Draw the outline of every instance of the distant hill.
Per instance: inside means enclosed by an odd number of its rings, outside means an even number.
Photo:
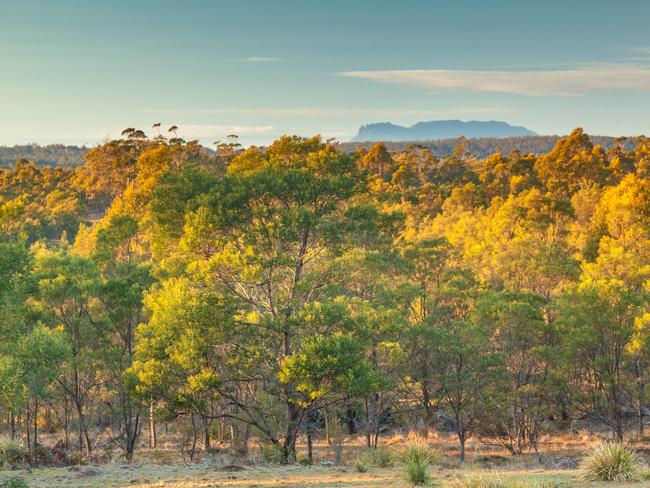
[[[464,145],[468,152],[478,158],[484,158],[496,152],[507,154],[517,149],[522,154],[532,153],[538,155],[549,152],[555,145],[561,136],[547,136],[491,137],[477,138],[465,138]],[[447,138],[449,139],[431,140],[393,141],[383,143],[390,152],[397,152],[405,150],[410,146],[415,145],[428,148],[435,157],[443,157],[451,155],[459,143],[459,138]],[[590,136],[590,139],[594,145],[600,145],[607,149],[611,148],[614,144],[622,144],[626,150],[631,150],[637,143],[638,137],[630,137],[621,142],[619,138],[607,136]],[[343,142],[338,145],[342,150],[348,152],[354,152],[359,148],[368,149],[377,143],[372,141],[362,142]]]
[[[0,167],[12,167],[17,160],[24,159],[35,162],[38,166],[77,166],[83,164],[84,160],[84,156],[90,149],[84,146],[71,146],[59,144],[52,144],[43,146],[35,144],[26,144],[28,145],[0,146]]]
[[[514,126],[502,121],[472,121],[450,120],[440,120],[438,121],[420,122],[408,127],[396,125],[389,122],[374,123],[361,126],[357,134],[351,141],[412,141],[448,139],[463,136],[467,138],[500,137],[533,136],[538,134],[522,126]]]

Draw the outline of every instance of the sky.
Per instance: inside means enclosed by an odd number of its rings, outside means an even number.
[[[387,1],[247,0],[0,0],[0,145],[35,143],[95,144],[118,135],[125,127],[136,127],[155,135],[152,123],[180,126],[177,135],[209,144],[235,132],[244,145],[267,144],[282,134],[315,135],[348,141],[362,124],[387,121],[403,125],[438,119],[501,120],[544,134],[565,134],[578,125],[593,135],[650,135],[650,0]]]

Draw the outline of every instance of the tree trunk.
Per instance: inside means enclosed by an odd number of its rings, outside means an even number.
[[[330,445],[331,447],[332,443],[330,430],[329,421],[329,415],[327,409],[324,409],[323,412],[324,422],[326,440],[329,447]]]
[[[210,422],[208,418],[204,416],[203,418],[204,422],[204,448],[206,451],[211,449],[211,439],[210,426]]]
[[[16,439],[16,426],[15,417],[13,411],[9,411],[9,421],[11,437],[11,441]]]
[[[27,404],[25,421],[26,433],[28,451],[29,461],[30,465],[33,465],[33,461],[34,461],[32,444],[31,433],[31,415],[29,401]]]
[[[84,442],[86,447],[86,454],[88,459],[90,459],[92,452],[92,446],[89,435],[87,427],[85,424],[85,417],[83,411],[83,405],[79,399],[75,399],[75,404],[77,412],[79,426],[78,427],[78,444],[79,452],[83,452],[84,448]]]
[[[283,464],[290,464],[296,462],[296,440],[298,428],[299,428],[300,410],[295,404],[287,400],[286,412],[288,421],[282,450],[283,459],[282,460]]]
[[[155,404],[152,399],[149,403],[148,431],[149,448],[154,449],[157,447],[157,440],[155,424]]]
[[[33,419],[34,431],[33,435],[34,439],[33,447],[34,445],[34,453],[36,457],[36,451],[38,444],[38,401],[34,399],[34,417]]]
[[[645,390],[645,386],[644,382],[643,377],[644,370],[643,365],[639,359],[637,359],[636,364],[635,372],[637,377],[637,398],[638,396],[637,406],[638,436],[640,440],[644,436],[643,403]]]
[[[313,462],[313,423],[311,417],[307,423],[307,455],[309,463],[312,464]]]
[[[126,453],[125,457],[127,462],[130,463],[132,462],[138,439],[140,431],[140,414],[138,413],[135,417],[134,423],[130,429],[128,425],[127,426]]]
[[[460,450],[460,461],[463,462],[465,461],[465,444],[466,440],[465,440],[464,436],[459,436]]]

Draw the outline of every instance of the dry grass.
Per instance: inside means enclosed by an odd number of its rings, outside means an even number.
[[[225,470],[204,464],[186,464],[181,461],[178,451],[170,444],[156,450],[140,449],[133,465],[114,463],[94,467],[100,472],[96,476],[80,477],[80,473],[70,468],[37,468],[26,470],[0,472],[0,480],[9,476],[20,476],[29,482],[32,488],[119,488],[123,487],[144,488],[346,488],[406,488],[411,486],[404,478],[400,466],[388,467],[368,466],[368,472],[357,472],[353,464],[365,451],[362,440],[348,439],[343,456],[347,466],[324,467],[320,465],[321,460],[334,460],[333,449],[322,442],[315,445],[315,466],[269,466],[263,464],[258,447],[251,449],[253,466],[245,466],[243,470]],[[456,487],[466,473],[497,472],[508,479],[517,480],[517,487],[607,487],[607,483],[581,481],[577,463],[589,449],[598,445],[598,438],[590,436],[577,435],[572,438],[554,438],[545,445],[542,456],[532,454],[513,457],[501,450],[475,444],[469,449],[468,460],[463,466],[458,461],[456,446],[453,437],[438,437],[430,439],[438,454],[435,466],[430,469],[431,485],[443,488]],[[403,447],[404,437],[397,436],[381,441],[396,451]],[[625,487],[638,488],[650,486],[650,480],[625,483]],[[641,447],[637,446],[645,465],[650,457]],[[237,460],[222,457],[220,462],[237,463]],[[303,447],[298,454],[299,459],[306,457]]]
[[[23,471],[11,472],[26,479],[32,488],[50,488],[55,487],[78,488],[106,488],[111,487],[154,488],[240,488],[311,487],[316,488],[335,487],[356,488],[367,487],[406,486],[401,480],[400,474],[397,470],[374,469],[366,473],[359,473],[350,468],[341,469],[337,468],[293,466],[283,467],[254,467],[238,472],[221,471],[217,469],[176,465],[169,466],[163,465],[146,464],[136,467],[125,467],[117,465],[102,466],[97,468],[102,472],[98,476],[83,478],[76,478],[76,473],[64,468],[53,468],[35,469],[30,473]]]
[[[284,467],[278,466],[250,466],[241,471],[226,471],[208,467],[176,464],[170,465],[147,464],[131,466],[115,464],[99,466],[100,474],[96,476],[78,478],[78,473],[66,468],[47,468],[10,472],[26,479],[32,488],[105,488],[112,487],[155,488],[325,488],[393,488],[406,488],[411,485],[403,480],[400,468],[372,468],[366,473],[356,472],[352,466],[340,467],[304,466],[296,465]],[[544,470],[540,469],[514,470],[499,470],[499,475],[518,480],[517,487],[604,487],[608,484],[580,482],[576,470]],[[433,468],[432,473],[432,486],[457,487],[465,472],[461,469]],[[635,483],[625,483],[626,487],[640,488],[648,485],[648,481]],[[10,473],[1,471],[0,479]]]

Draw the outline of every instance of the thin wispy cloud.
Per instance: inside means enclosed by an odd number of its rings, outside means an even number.
[[[295,108],[272,108],[258,107],[187,109],[158,109],[144,110],[145,113],[170,114],[203,114],[226,115],[273,116],[289,116],[322,117],[334,116],[339,117],[366,117],[397,116],[435,116],[461,114],[482,114],[515,113],[518,109],[507,107],[490,106],[492,107],[463,107],[441,110],[413,109],[363,109]]]
[[[641,65],[621,64],[610,64],[572,69],[528,71],[480,71],[429,69],[409,70],[365,71],[351,71],[338,73],[341,77],[356,78],[381,83],[414,86],[436,91],[449,90],[466,90],[483,92],[506,93],[534,96],[573,96],[596,91],[632,91],[645,92],[650,91],[650,68]]]
[[[276,62],[280,61],[280,58],[274,57],[266,57],[252,56],[254,57],[249,57],[244,59],[245,62],[255,63]]]

